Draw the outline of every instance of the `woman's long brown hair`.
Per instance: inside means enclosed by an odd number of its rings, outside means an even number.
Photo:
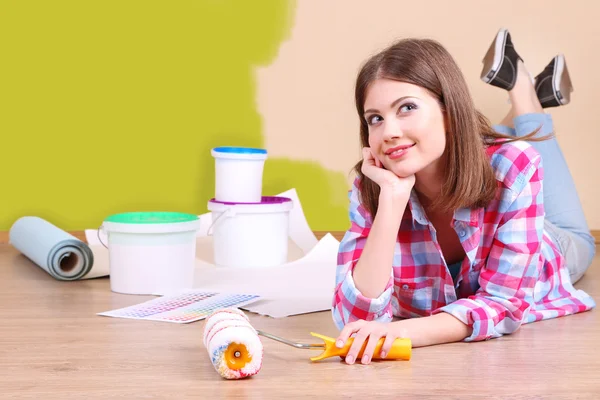
[[[402,39],[366,61],[358,75],[355,88],[355,102],[360,121],[360,133],[361,147],[368,147],[368,125],[363,115],[366,93],[373,81],[384,78],[413,84],[428,90],[438,101],[446,115],[447,127],[443,170],[445,175],[443,181],[441,195],[432,202],[431,209],[446,211],[453,211],[462,207],[484,207],[494,198],[497,188],[497,183],[490,161],[485,152],[486,146],[501,138],[507,142],[518,140],[544,140],[548,137],[533,138],[539,129],[523,137],[515,137],[500,134],[494,131],[488,119],[476,109],[464,78],[457,64],[445,48],[436,41],[428,39]],[[362,174],[362,159],[353,167],[360,181],[359,189],[362,203],[374,218],[376,214],[380,189],[378,185]]]

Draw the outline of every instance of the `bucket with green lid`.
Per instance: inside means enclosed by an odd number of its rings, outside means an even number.
[[[197,215],[175,212],[129,212],[112,215],[105,219],[101,228],[107,234],[109,257],[111,290],[118,293],[148,295],[161,295],[193,288],[196,246],[196,234],[199,228],[199,219]]]

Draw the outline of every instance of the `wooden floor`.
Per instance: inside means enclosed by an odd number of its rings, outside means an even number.
[[[314,351],[296,349],[263,339],[265,350],[262,369],[256,377],[241,381],[223,381],[212,366],[202,342],[203,321],[185,325],[101,317],[95,313],[142,302],[150,297],[121,295],[110,292],[108,279],[72,282],[56,281],[8,245],[0,245],[0,398],[68,399],[73,398],[133,399],[140,398],[200,398],[207,399],[230,398],[266,399],[297,398],[313,395],[319,398],[364,398],[378,397],[399,398],[513,399],[536,398],[560,399],[573,398],[600,399],[600,313],[596,309],[586,313],[527,325],[514,335],[479,343],[460,343],[415,349],[411,361],[391,361],[349,366],[335,359],[313,364],[308,359]],[[309,331],[335,336],[336,331],[328,311],[283,319],[275,319],[249,314],[253,327],[298,341],[312,342]],[[590,293],[600,304],[600,256],[577,287]]]

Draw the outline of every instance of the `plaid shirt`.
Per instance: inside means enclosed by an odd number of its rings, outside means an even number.
[[[515,332],[522,324],[587,311],[595,306],[594,300],[587,294],[573,287],[562,256],[553,240],[544,229],[544,217],[541,157],[531,145],[523,141],[489,146],[488,154],[500,188],[496,197],[487,207],[475,209],[462,208],[455,211],[452,223],[466,254],[455,284],[447,267],[436,239],[435,229],[429,221],[413,189],[397,235],[390,280],[379,298],[367,298],[358,291],[353,280],[352,271],[360,257],[372,224],[372,218],[360,202],[356,180],[350,193],[350,214],[351,226],[340,243],[332,312],[335,324],[341,329],[346,323],[359,319],[390,322],[393,316],[403,318],[426,316],[442,312],[450,313],[473,329],[472,334],[464,341],[475,341],[489,339]]]

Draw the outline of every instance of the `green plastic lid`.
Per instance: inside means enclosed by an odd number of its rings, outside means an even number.
[[[126,213],[121,213],[110,216],[104,221],[108,222],[130,224],[162,224],[177,223],[195,221],[199,219],[196,215],[176,212],[130,212]]]

